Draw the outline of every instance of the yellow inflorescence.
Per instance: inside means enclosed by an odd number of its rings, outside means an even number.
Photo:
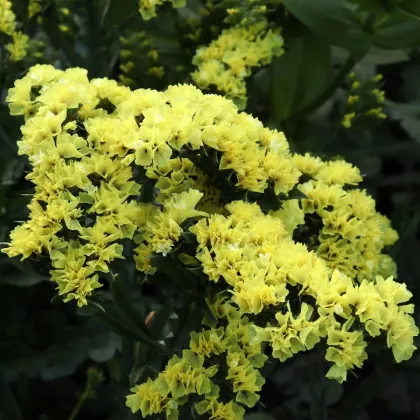
[[[160,6],[167,2],[171,1],[173,7],[178,8],[185,7],[186,3],[186,0],[139,0],[139,11],[141,15],[144,20],[149,20],[157,16],[156,11],[156,7]]]
[[[372,280],[376,275],[391,276],[396,277],[396,269],[395,265],[389,256],[383,253],[385,248],[394,244],[398,238],[397,232],[391,228],[389,220],[384,216],[375,211],[375,200],[364,190],[347,187],[355,186],[362,181],[359,170],[341,159],[331,162],[323,162],[320,158],[297,154],[293,156],[294,165],[303,173],[307,180],[299,185],[299,189],[307,198],[289,201],[286,207],[272,214],[282,219],[286,226],[290,226],[289,233],[299,241],[299,232],[305,231],[308,221],[315,226],[310,238],[305,239],[307,245],[322,257],[330,268],[337,268],[345,274],[360,281],[364,279]]]
[[[344,128],[349,128],[369,122],[379,121],[386,119],[386,115],[383,111],[383,106],[385,99],[385,92],[379,88],[383,77],[381,73],[363,82],[356,79],[356,74],[352,72],[349,76],[350,87],[349,88],[349,94],[345,106],[344,115],[341,124]]]
[[[119,80],[123,85],[130,86],[135,84],[135,80],[133,78],[135,73],[144,72],[149,76],[159,79],[165,76],[165,68],[159,64],[159,53],[152,45],[152,39],[148,37],[145,31],[141,31],[132,34],[127,37],[120,37],[122,48],[120,52],[120,69],[122,72],[119,76]]]
[[[28,14],[29,18],[31,18],[38,14],[42,9],[41,1],[39,0],[29,0],[28,7]]]
[[[12,35],[15,30],[16,25],[15,21],[16,17],[12,10],[12,5],[11,1],[7,0],[0,0],[0,31],[8,35]]]
[[[12,231],[10,247],[4,250],[11,256],[49,255],[53,266],[52,276],[67,299],[76,299],[80,305],[86,304],[86,298],[98,285],[98,272],[107,272],[109,262],[122,257],[121,239],[137,237],[138,247],[137,265],[140,269],[148,266],[148,256],[152,251],[167,254],[181,233],[180,224],[188,217],[207,214],[193,209],[203,194],[187,188],[193,187],[213,195],[205,198],[210,209],[218,206],[218,191],[208,184],[202,172],[193,177],[192,183],[179,171],[168,176],[168,165],[176,169],[177,161],[171,155],[185,148],[196,154],[207,148],[220,153],[219,169],[235,172],[239,189],[262,193],[272,184],[276,194],[289,192],[298,181],[300,173],[292,164],[286,140],[282,134],[264,128],[259,121],[245,114],[240,114],[230,101],[217,96],[207,96],[191,86],[172,86],[164,93],[148,90],[131,91],[107,79],[88,80],[85,70],[75,68],[62,72],[50,66],[37,65],[25,77],[17,81],[8,96],[12,115],[24,115],[26,120],[18,153],[27,154],[34,170],[27,176],[36,186],[36,193],[30,205],[31,219]],[[163,211],[154,206],[136,203],[134,197],[139,194],[140,185],[133,181],[133,165],[147,169],[146,176],[157,180],[157,185],[167,197]],[[179,202],[175,198],[174,191],[180,191]]]
[[[283,52],[283,39],[279,34],[267,29],[267,23],[263,20],[249,27],[239,26],[224,30],[221,35],[207,46],[199,48],[192,62],[198,69],[192,73],[193,80],[201,89],[214,89],[218,92],[234,100],[242,109],[246,105],[246,78],[250,76],[253,69],[270,63],[275,56],[280,56]]]
[[[11,41],[6,44],[6,48],[9,53],[9,57],[10,61],[15,62],[22,60],[26,55],[29,37],[20,31],[16,31],[16,17],[12,9],[12,2],[5,0],[0,0],[0,36],[3,34]]]
[[[171,358],[162,373],[133,388],[126,405],[145,416],[162,415],[169,419],[179,419],[191,403],[196,413],[212,419],[242,419],[246,408],[256,405],[264,380],[259,371],[267,359],[264,350],[268,344],[273,356],[283,361],[322,342],[326,349],[325,357],[330,367],[326,375],[342,383],[350,370],[363,366],[369,341],[382,339],[398,362],[409,359],[414,351],[413,338],[419,333],[412,317],[414,306],[407,303],[411,296],[405,285],[394,281],[395,265],[384,250],[398,239],[387,218],[377,213],[373,199],[364,191],[356,188],[362,179],[359,170],[341,159],[327,162],[309,155],[291,155],[284,134],[265,128],[257,119],[239,111],[231,101],[216,95],[206,95],[190,85],[171,86],[164,92],[142,89],[133,91],[107,79],[88,80],[86,71],[78,68],[61,71],[49,66],[36,65],[8,93],[11,114],[26,117],[18,152],[27,155],[33,169],[27,176],[35,185],[29,220],[13,229],[8,247],[2,250],[11,257],[32,258],[48,257],[51,262],[51,276],[66,301],[75,299],[79,306],[85,305],[114,260],[124,258],[123,241],[134,240],[136,269],[152,277],[160,267],[156,260],[167,259],[181,270],[193,267],[207,283],[209,316],[202,320],[203,330],[191,332],[189,348]]]

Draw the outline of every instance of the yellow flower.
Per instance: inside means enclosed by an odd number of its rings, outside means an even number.
[[[8,35],[12,35],[15,30],[16,23],[15,20],[16,17],[12,10],[12,2],[7,0],[0,0],[0,31]]]
[[[6,48],[10,54],[10,60],[14,62],[20,61],[26,56],[29,38],[29,37],[21,32],[12,32],[13,43],[6,44]]]
[[[169,400],[166,396],[163,396],[156,388],[156,384],[149,378],[146,382],[131,389],[134,394],[127,396],[127,405],[135,414],[139,409],[141,412],[143,417],[164,412],[167,408]]]
[[[257,24],[247,27],[235,27],[224,30],[220,36],[206,47],[198,49],[192,63],[198,68],[191,75],[194,81],[200,88],[205,89],[215,86],[217,90],[235,101],[240,108],[244,108],[246,104],[246,88],[245,79],[250,76],[252,69],[270,63],[274,56],[280,56],[283,52],[283,38],[278,34],[266,29],[267,23],[263,20]]]
[[[209,420],[242,420],[245,413],[245,410],[239,405],[232,401],[227,403],[223,403],[218,401],[214,398],[210,397],[198,403],[193,406],[199,415],[203,415],[205,414],[209,415]]]
[[[347,330],[352,322],[351,321],[340,330],[330,329],[328,331],[328,338],[327,340],[328,348],[326,356],[326,360],[334,363],[326,375],[326,377],[336,379],[340,384],[346,379],[348,370],[354,367],[361,367],[367,356],[365,349],[367,345],[363,337],[363,333],[356,331],[351,332]]]

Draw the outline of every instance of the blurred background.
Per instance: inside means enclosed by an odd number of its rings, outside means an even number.
[[[414,302],[420,309],[420,243],[419,232],[420,210],[420,5],[418,1],[367,0],[363,2],[339,0],[242,2],[245,12],[253,16],[254,6],[267,4],[275,10],[269,19],[281,29],[285,53],[268,65],[255,70],[246,82],[248,98],[245,110],[261,119],[265,125],[284,130],[294,152],[312,152],[324,158],[340,156],[358,166],[364,177],[364,186],[377,202],[377,209],[389,217],[401,237],[390,253],[398,265],[398,277],[414,294]],[[132,0],[0,1],[0,243],[6,243],[11,229],[27,217],[27,206],[32,189],[25,177],[28,168],[26,159],[16,154],[22,120],[9,115],[6,99],[7,91],[34,63],[49,63],[61,68],[80,66],[88,69],[90,77],[110,77],[133,88],[165,89],[170,83],[193,83],[190,74],[194,69],[192,58],[198,46],[207,45],[230,23],[223,18],[228,7],[239,7],[235,1],[213,2],[188,1],[185,8],[173,9],[169,3],[159,8],[157,17],[146,21],[140,16],[138,2]],[[125,395],[136,374],[134,363],[123,350],[127,342],[109,329],[100,319],[75,312],[75,306],[55,300],[56,292],[47,275],[37,273],[29,263],[21,264],[0,253],[0,420],[41,420],[70,419],[86,387],[89,367],[102,372],[94,397],[87,399],[76,418],[121,420],[135,418],[125,406]],[[299,419],[420,419],[420,361],[418,353],[407,363],[396,365],[379,353],[343,385],[325,379],[321,360],[315,352],[301,355],[282,364],[269,364],[263,373],[268,381],[261,394],[261,403],[246,420]],[[4,23],[9,2],[16,17],[16,31],[26,35],[24,56],[8,48],[11,37]],[[133,293],[145,307],[154,308],[154,291],[146,287],[139,296],[132,280]],[[416,318],[420,324],[418,308]]]

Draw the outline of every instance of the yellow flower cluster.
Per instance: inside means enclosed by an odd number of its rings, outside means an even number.
[[[140,73],[144,72],[148,75],[158,78],[162,78],[165,74],[164,66],[158,65],[159,52],[151,46],[151,40],[147,35],[145,31],[141,31],[132,34],[127,37],[120,37],[122,48],[120,52],[120,69],[123,73],[119,75],[119,79],[122,84],[127,86],[131,86],[135,84],[134,75]],[[140,53],[140,57],[136,56]]]
[[[383,76],[379,74],[364,82],[357,81],[355,73],[351,73],[349,77],[350,85],[349,94],[345,106],[345,113],[341,124],[344,128],[348,128],[361,125],[366,122],[382,120],[386,119],[386,114],[383,113],[383,106],[385,99],[385,92],[379,88],[379,84],[383,78]]]
[[[317,252],[326,262],[330,268],[336,268],[352,278],[373,280],[376,275],[396,276],[396,266],[390,257],[382,252],[385,248],[394,244],[398,238],[397,232],[391,228],[389,219],[375,211],[375,201],[366,191],[355,188],[362,178],[357,168],[342,160],[325,162],[316,156],[294,154],[293,163],[303,174],[306,181],[299,184],[298,188],[307,198],[288,201],[282,209],[271,214],[280,218],[288,229],[289,234],[296,240],[304,243]],[[309,235],[307,234],[308,226],[313,226]]]
[[[139,233],[134,240],[140,245],[135,249],[136,255],[135,259],[138,270],[143,271],[149,274],[153,274],[157,269],[151,266],[150,257],[153,253],[165,255],[170,253],[173,247],[180,237],[183,231],[181,226],[186,219],[199,216],[205,216],[208,214],[201,211],[195,210],[195,206],[201,198],[203,194],[196,190],[190,189],[189,191],[177,194],[174,194],[163,203],[163,210],[161,210],[153,204],[140,204],[139,207],[141,213],[141,217],[138,222],[142,225],[139,230]]]
[[[25,56],[29,37],[20,31],[16,31],[16,17],[12,9],[12,2],[8,0],[0,0],[0,40],[2,35],[8,37],[6,38],[12,42],[6,43],[6,49],[9,53],[9,59],[14,62],[22,60]]]
[[[404,285],[397,283],[390,277],[385,280],[379,275],[373,281],[363,280],[360,285],[354,285],[351,279],[338,270],[331,272],[324,260],[301,244],[295,243],[275,217],[263,214],[258,205],[239,201],[226,205],[231,215],[227,217],[216,215],[201,220],[189,230],[197,236],[198,246],[197,259],[201,261],[204,273],[215,283],[222,279],[228,284],[231,295],[231,303],[238,307],[241,314],[248,314],[258,321],[259,315],[275,307],[277,312],[271,321],[263,327],[252,326],[254,337],[250,343],[269,342],[273,350],[273,356],[283,361],[299,352],[312,349],[322,338],[326,338],[328,347],[326,359],[334,364],[326,376],[342,381],[346,379],[347,370],[361,366],[366,357],[364,334],[375,337],[385,333],[388,347],[392,349],[397,362],[410,358],[414,350],[413,337],[419,333],[410,314],[415,310],[413,305],[399,305],[408,301],[411,296]],[[358,328],[351,330],[357,319]]]
[[[213,89],[231,99],[242,109],[246,107],[246,80],[251,74],[254,68],[269,64],[275,56],[280,56],[283,52],[283,39],[279,34],[267,28],[266,20],[261,21],[248,27],[238,26],[224,30],[221,35],[207,46],[198,49],[192,63],[198,68],[191,75],[195,83],[202,89]]]
[[[31,18],[38,14],[41,10],[42,9],[41,2],[40,0],[29,0],[28,7],[28,14],[29,18]]]
[[[19,144],[19,154],[27,154],[34,170],[27,176],[36,186],[36,192],[30,205],[31,219],[12,231],[10,247],[3,250],[11,256],[49,255],[54,270],[50,273],[67,299],[77,299],[79,305],[86,305],[86,297],[98,286],[98,272],[107,272],[109,263],[123,257],[121,240],[136,235],[139,269],[149,270],[149,252],[168,253],[181,233],[180,224],[188,217],[206,214],[192,210],[203,194],[193,190],[188,192],[188,182],[179,190],[181,172],[192,168],[188,160],[171,159],[172,155],[185,148],[196,155],[212,150],[220,155],[219,169],[236,173],[236,188],[262,193],[272,184],[276,194],[287,193],[297,183],[300,173],[292,165],[286,140],[282,134],[265,129],[259,121],[245,114],[240,114],[230,101],[217,96],[207,96],[191,86],[172,86],[164,93],[148,90],[131,91],[107,79],[88,80],[85,70],[74,68],[63,72],[46,65],[37,65],[8,92],[11,115],[25,115],[26,123],[22,128],[23,137]],[[139,204],[133,198],[139,195],[140,185],[133,181],[133,165],[147,169],[146,173],[163,191],[160,202],[167,196],[163,211],[152,205]],[[217,206],[218,191],[206,183],[205,174],[196,172],[201,179],[195,181],[195,188],[214,194],[206,199],[211,207]],[[175,199],[174,190],[167,190],[173,183],[178,184],[179,200]],[[181,171],[175,171],[177,163],[186,163]],[[172,179],[167,178],[168,166],[172,166]]]
[[[248,319],[241,317],[239,311],[232,306],[224,302],[226,297],[217,298],[211,305],[212,311],[221,321],[229,319],[229,323],[224,327],[204,329],[200,332],[192,332],[189,349],[183,351],[181,358],[174,356],[168,363],[164,371],[153,381],[149,378],[146,382],[133,388],[133,393],[127,397],[127,404],[134,413],[140,410],[143,417],[154,414],[166,413],[166,419],[174,419],[183,418],[181,414],[182,406],[188,402],[188,397],[195,393],[194,408],[198,415],[207,414],[211,420],[242,420],[245,412],[244,407],[253,407],[257,402],[259,397],[257,393],[265,382],[258,369],[263,366],[267,358],[262,352],[261,344],[251,344],[248,332]],[[229,402],[225,403],[221,401],[231,398]]]
[[[0,0],[0,31],[10,36],[15,30],[16,23],[15,21],[16,17],[12,10],[12,3],[8,0]]]
[[[144,20],[149,20],[152,18],[156,17],[156,7],[160,6],[169,1],[169,0],[139,0],[139,11],[141,15]],[[186,6],[186,0],[170,0],[172,4],[173,8],[181,8]]]
[[[143,416],[163,415],[172,420],[182,418],[191,408],[211,419],[243,419],[244,407],[254,407],[264,381],[259,371],[267,359],[264,349],[268,343],[274,357],[284,361],[323,342],[330,368],[326,375],[342,383],[348,371],[363,365],[369,341],[383,339],[397,362],[409,359],[415,349],[413,339],[419,332],[412,317],[414,309],[405,285],[393,281],[395,266],[383,250],[398,239],[387,218],[376,212],[374,200],[356,186],[362,179],[358,169],[341,160],[326,162],[308,155],[291,155],[284,134],[266,128],[255,118],[239,111],[231,101],[216,95],[207,95],[190,85],[171,86],[164,92],[141,89],[133,91],[107,79],[88,80],[86,70],[76,68],[62,71],[46,65],[36,65],[9,90],[8,99],[11,114],[25,116],[18,153],[27,155],[33,169],[26,177],[36,185],[28,220],[12,230],[9,246],[2,250],[11,257],[50,258],[52,278],[66,301],[73,299],[84,306],[113,261],[125,257],[123,243],[134,240],[136,269],[152,277],[159,268],[169,278],[160,262],[192,275],[198,288],[205,284],[209,314],[202,320],[203,331],[191,333],[189,348],[171,358],[162,373],[135,387],[126,402],[134,412],[141,410]],[[291,191],[300,190],[304,198],[292,199]]]
[[[197,209],[204,211],[210,214],[219,213],[224,213],[224,208],[221,199],[221,192],[208,181],[208,176],[201,170],[194,165],[192,161],[187,158],[182,158],[178,157],[170,160],[166,166],[161,166],[153,165],[147,168],[146,175],[149,179],[156,179],[155,187],[159,190],[159,196],[156,198],[159,203],[168,198],[173,194],[187,191],[192,188],[198,190],[204,194],[197,205]]]

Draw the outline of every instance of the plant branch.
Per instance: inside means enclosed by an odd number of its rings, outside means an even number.
[[[69,418],[69,420],[75,420],[79,413],[83,405],[87,398],[86,397],[84,392],[80,397]]]

